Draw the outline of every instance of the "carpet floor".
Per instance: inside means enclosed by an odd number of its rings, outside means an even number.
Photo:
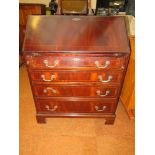
[[[117,116],[114,125],[104,125],[104,119],[88,118],[48,118],[46,124],[37,124],[35,116],[35,108],[28,78],[27,72],[25,66],[21,66],[19,73],[19,88],[20,92],[19,97],[20,102],[19,104],[20,112],[19,110],[20,122],[20,126],[19,130],[20,138],[20,147],[19,151],[20,155],[134,155],[134,120],[129,120],[129,119],[122,104],[119,102],[116,114]]]

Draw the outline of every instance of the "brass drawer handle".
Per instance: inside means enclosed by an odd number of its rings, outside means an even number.
[[[50,80],[45,79],[45,75],[41,75],[42,80],[48,82],[53,81],[55,77],[55,75],[51,75]]]
[[[102,110],[101,108],[100,110],[98,106],[95,106],[95,110],[100,112],[105,110],[107,107],[108,106],[102,106]]]
[[[99,81],[103,82],[104,83],[110,82],[112,78],[112,77],[113,76],[109,75],[107,80],[103,80],[102,75],[99,75],[98,77]]]
[[[42,90],[44,91],[42,92],[47,93],[49,89],[53,94],[54,92],[54,94],[58,92],[54,89],[49,87],[46,88]]]
[[[107,62],[106,60],[104,66],[100,66],[99,63],[99,61],[95,61],[96,67],[99,68],[107,68],[109,66],[110,62],[108,59]]]
[[[52,111],[52,112],[57,110],[58,106],[56,105],[52,108],[49,107],[49,105],[46,105],[45,107],[48,111]]]
[[[46,65],[44,66],[51,68],[56,67],[57,64],[58,66],[59,61],[58,60],[54,60],[54,65],[52,66],[48,65],[49,61],[48,63],[48,60],[44,60],[43,63]]]
[[[101,92],[102,91],[98,90],[96,92],[97,95],[102,97],[106,96],[110,94],[110,90],[106,90],[105,94],[103,95],[101,95]]]

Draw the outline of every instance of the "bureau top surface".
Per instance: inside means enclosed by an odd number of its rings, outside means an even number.
[[[23,51],[28,52],[36,51],[39,52],[51,52],[55,53],[60,52],[69,53],[73,52],[74,53],[93,53],[114,52],[118,52],[129,53],[130,49],[129,48],[129,43],[126,30],[124,17],[116,16],[111,16],[107,17],[103,16],[49,16],[43,16],[31,15],[28,19],[24,42]]]

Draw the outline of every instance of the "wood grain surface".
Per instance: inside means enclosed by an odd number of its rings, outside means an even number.
[[[37,112],[36,116],[38,123],[45,123],[47,117],[96,117],[105,118],[106,120],[105,124],[113,124],[115,119],[115,113],[117,106],[123,81],[124,79],[128,62],[130,51],[128,39],[126,32],[124,17],[95,17],[73,16],[31,16],[28,21],[25,40],[23,49],[33,95]]]

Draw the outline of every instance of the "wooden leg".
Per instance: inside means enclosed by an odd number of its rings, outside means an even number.
[[[115,120],[115,117],[111,117],[113,118],[106,118],[106,120],[105,124],[108,125],[113,125]]]
[[[37,122],[40,123],[46,123],[46,118],[42,116],[36,116]]]

